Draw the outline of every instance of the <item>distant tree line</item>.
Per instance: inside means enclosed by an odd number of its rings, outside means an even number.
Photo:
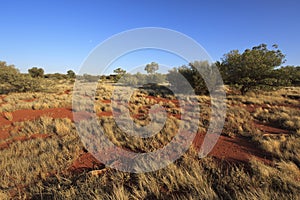
[[[257,89],[264,90],[275,89],[286,86],[300,86],[300,67],[288,66],[282,66],[285,61],[285,55],[279,50],[277,45],[273,45],[271,49],[268,48],[266,44],[261,44],[250,49],[246,49],[242,54],[237,50],[230,51],[229,53],[225,54],[221,60],[211,64],[206,61],[194,61],[186,65],[174,68],[165,75],[160,74],[155,72],[159,69],[158,63],[153,62],[146,65],[145,69],[148,73],[148,75],[142,74],[141,73],[133,74],[125,73],[120,67],[116,71],[118,78],[122,77],[121,81],[130,85],[142,84],[145,82],[152,82],[156,83],[161,82],[168,81],[172,87],[182,92],[186,92],[181,88],[187,88],[185,84],[189,84],[194,90],[196,94],[209,94],[207,84],[211,90],[215,90],[222,82],[218,79],[220,78],[216,72],[218,70],[220,73],[224,84],[228,85],[239,90],[243,95],[249,91]],[[203,77],[209,77],[205,82]],[[188,81],[182,81],[182,76]]]
[[[9,65],[5,62],[0,62],[0,93],[15,92],[37,91],[41,90],[40,81],[44,79],[64,80],[66,79],[74,81],[76,79],[88,82],[96,82],[100,80],[105,81],[118,82],[127,85],[136,85],[151,84],[156,85],[168,82],[173,88],[178,89],[183,88],[184,84],[189,84],[194,90],[196,94],[209,94],[207,84],[213,90],[221,83],[215,71],[218,69],[225,84],[238,89],[242,95],[251,90],[260,89],[272,89],[285,86],[300,86],[300,66],[282,66],[285,62],[285,55],[279,50],[277,45],[274,45],[269,49],[266,44],[261,44],[250,49],[246,49],[242,54],[237,50],[233,50],[223,56],[222,60],[211,64],[206,61],[194,61],[186,65],[174,68],[166,74],[158,73],[159,67],[158,63],[154,62],[149,63],[145,67],[146,74],[140,73],[132,74],[128,73],[120,67],[114,70],[114,74],[106,76],[85,74],[81,75],[76,75],[74,71],[68,70],[66,74],[57,73],[51,74],[46,74],[42,68],[33,67],[28,70],[28,74],[21,73],[14,65]],[[203,77],[209,77],[209,81],[204,81]],[[186,81],[182,82],[182,76]]]
[[[28,74],[21,74],[18,69],[16,69],[14,65],[7,65],[6,62],[1,62],[0,60],[0,93],[17,92],[38,91],[40,90],[40,87],[38,83],[37,85],[37,81]]]
[[[118,68],[113,72],[116,74],[115,81],[121,83],[125,85],[138,85],[151,84],[155,84],[164,83],[166,80],[166,75],[156,72],[159,68],[159,67],[158,63],[154,62],[150,62],[152,63],[147,64],[144,69],[147,73],[148,74],[144,74],[140,72],[138,72],[134,74],[127,73],[126,70],[120,69],[122,68]]]
[[[41,91],[42,89],[42,84],[43,80],[48,79],[68,79],[72,80],[76,77],[75,73],[71,70],[68,71],[67,74],[61,74],[57,73],[53,74],[44,74],[44,70],[41,68],[34,67],[30,69],[28,69],[28,74],[24,73],[20,73],[20,71],[13,65],[8,65],[6,62],[0,61],[0,94],[12,92],[34,92]]]

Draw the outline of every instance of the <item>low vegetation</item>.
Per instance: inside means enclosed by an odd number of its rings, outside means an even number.
[[[284,54],[275,46],[271,50],[265,45],[260,45],[241,53],[233,51],[225,55],[221,62],[213,63],[194,61],[185,66],[175,68],[167,74],[159,74],[159,64],[152,62],[145,66],[146,74],[141,73],[131,74],[120,68],[116,69],[113,75],[103,76],[85,74],[76,76],[71,69],[65,74],[46,74],[42,68],[31,68],[27,74],[20,73],[14,66],[1,62],[0,67],[0,199],[298,199],[300,191],[300,110],[299,67],[289,67],[275,68],[284,62]],[[178,159],[164,168],[156,171],[144,173],[130,173],[122,172],[93,160],[83,160],[90,149],[82,143],[72,113],[81,113],[82,117],[77,123],[86,130],[81,133],[94,142],[101,140],[96,129],[100,126],[111,142],[125,150],[141,153],[154,151],[164,148],[176,135],[182,124],[183,106],[191,111],[196,110],[195,106],[199,106],[200,111],[187,117],[186,122],[194,120],[199,113],[200,119],[195,123],[190,123],[189,126],[197,126],[197,136],[188,150]],[[197,69],[203,69],[203,74],[210,74],[213,91],[220,89],[221,83],[212,69],[219,69],[224,79],[227,96],[227,113],[222,134],[212,152],[205,158],[198,158],[199,147],[202,143],[210,122],[212,102],[207,88]],[[127,126],[131,119],[138,128],[151,124],[151,131],[158,130],[154,136],[143,138],[130,135],[119,126]],[[196,97],[176,89],[183,86],[177,81],[184,76],[195,91]],[[121,101],[122,94],[113,92],[117,89],[122,92],[128,89],[135,90],[126,103]],[[180,104],[177,97],[196,103],[192,106],[186,103]],[[229,144],[240,149],[222,148],[222,144]],[[20,119],[19,113],[25,116],[36,114],[30,119]],[[96,114],[97,120],[92,122],[87,114]],[[81,84],[82,88],[73,87],[75,79]],[[161,128],[158,122],[165,117],[166,121]],[[166,111],[164,115],[152,116],[162,110]],[[78,101],[72,102],[73,93],[78,96]],[[239,157],[240,150],[249,157]],[[130,117],[120,115],[128,110]],[[121,124],[117,124],[116,119],[117,114],[120,118]],[[94,107],[89,107],[88,100],[92,100]],[[50,113],[51,110],[68,113]],[[173,91],[179,91],[176,97]],[[110,160],[117,164],[119,160]]]

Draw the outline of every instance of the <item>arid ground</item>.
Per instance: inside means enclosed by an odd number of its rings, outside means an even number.
[[[162,169],[152,172],[136,174],[119,171],[106,166],[98,160],[85,148],[81,142],[74,124],[72,104],[73,84],[66,81],[60,81],[52,92],[20,93],[12,93],[0,96],[0,199],[160,199],[299,199],[300,183],[300,88],[292,87],[269,92],[250,92],[242,96],[227,88],[227,112],[225,124],[218,142],[208,156],[200,159],[197,155],[206,133],[210,117],[211,102],[209,96],[197,96],[200,112],[200,118],[198,131],[189,150],[180,158],[173,163]],[[137,124],[144,125],[149,123],[149,109],[151,105],[159,104],[165,108],[168,114],[168,120],[163,130],[151,138],[139,139],[126,136],[116,127],[112,111],[110,97],[114,87],[112,83],[101,83],[96,93],[95,108],[98,120],[105,130],[107,135],[114,144],[128,150],[136,152],[148,152],[161,148],[169,142],[176,133],[180,119],[180,107],[173,95],[156,95],[147,90],[138,91],[131,97],[128,107],[131,116]],[[89,114],[83,112],[78,115],[82,117],[82,121],[89,120]]]

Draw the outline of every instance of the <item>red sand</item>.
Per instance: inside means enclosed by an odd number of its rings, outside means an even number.
[[[96,169],[101,169],[105,167],[102,163],[95,158],[94,157],[94,156],[89,153],[82,153],[73,163],[67,170],[73,173],[81,173],[84,171],[88,171]]]
[[[10,133],[10,129],[3,129],[1,130],[0,131],[0,140],[3,140],[9,137],[10,136],[9,131]]]
[[[7,148],[9,148],[10,145],[15,142],[20,141],[22,142],[25,141],[33,139],[42,138],[47,138],[52,136],[48,134],[34,134],[28,137],[29,136],[20,136],[12,138],[5,142],[1,143],[0,144],[0,150]]]
[[[243,108],[247,110],[247,111],[251,113],[255,112],[257,108],[267,109],[271,107],[272,109],[272,106],[283,107],[291,108],[296,109],[300,109],[300,105],[283,104],[270,105],[264,104],[263,104],[250,104],[244,107],[241,108]],[[230,105],[232,106],[236,106],[240,107],[242,106],[236,105]]]
[[[23,121],[32,120],[36,119],[42,116],[47,116],[55,118],[68,118],[73,120],[73,114],[71,108],[48,108],[50,109],[36,110],[30,110],[32,109],[24,110],[19,110],[11,112],[13,117],[13,119],[12,121],[8,121],[8,120],[4,118],[3,114],[0,114],[0,125],[9,125],[13,123],[14,122],[19,122]],[[90,117],[89,113],[85,112],[79,112],[79,116],[83,118],[84,119],[86,119]]]
[[[68,118],[72,120],[73,120],[73,114],[71,109],[69,108],[48,108],[50,109],[38,110],[19,110],[12,112],[11,112],[13,117],[12,121],[7,120],[3,115],[3,113],[0,113],[0,124],[1,128],[6,125],[12,125],[13,122],[18,122],[30,120],[34,120],[39,118],[42,116],[47,116],[55,118]],[[9,137],[9,128],[10,130],[9,126],[7,129],[0,129],[0,139],[5,139]],[[91,116],[89,115],[91,114],[83,112],[79,112],[79,119],[87,119]]]
[[[279,128],[269,125],[258,122],[255,122],[254,125],[255,127],[263,132],[270,134],[278,134],[276,135],[285,134],[289,134],[291,133],[287,130],[286,130]]]
[[[211,156],[218,159],[236,163],[247,163],[250,159],[254,158],[259,160],[267,164],[271,164],[271,155],[265,152],[260,149],[254,144],[246,139],[241,137],[231,138],[224,136],[220,136],[215,146],[208,156]],[[104,168],[104,164],[99,161],[90,153],[87,152],[80,155],[78,159],[76,159],[73,163],[68,169],[69,172],[76,173],[80,173],[84,171],[87,171]],[[193,147],[199,150],[202,144],[205,134],[201,133],[198,133],[195,138],[193,142]]]
[[[32,102],[36,100],[37,100],[37,98],[33,98],[31,99],[27,99],[21,100],[24,102]]]
[[[234,138],[225,137],[221,135],[216,145],[210,153],[209,155],[215,157],[219,159],[224,159],[229,161],[240,162],[247,162],[253,157],[262,161],[266,163],[270,163],[270,155],[269,155],[261,150],[252,142],[247,140],[248,139],[238,137]],[[13,120],[9,121],[4,118],[3,114],[0,114],[0,125],[10,125],[14,122],[29,120],[33,120],[38,118],[44,115],[49,116],[55,118],[68,118],[73,120],[73,114],[71,108],[50,108],[52,109],[36,110],[19,110],[12,112]],[[85,155],[85,154],[78,158],[82,161],[75,161],[73,169],[80,169],[84,168],[93,169],[96,165],[99,169],[102,165],[90,155]],[[203,141],[205,134],[198,133],[194,140],[193,144],[196,149],[199,149]],[[9,134],[3,129],[0,133],[1,138],[6,138]],[[102,112],[97,114],[100,116],[111,116],[111,112]],[[87,113],[81,113],[83,119],[87,119],[91,116]],[[23,141],[23,140],[34,139],[34,136],[28,138],[18,138]],[[11,143],[19,139],[14,138]],[[261,128],[265,126],[257,125]],[[36,137],[42,137],[41,135]],[[272,129],[275,131],[275,128]]]
[[[246,139],[247,138],[239,137],[232,138],[225,136],[221,135],[218,140],[216,144],[212,150],[209,154],[209,156],[215,157],[219,159],[223,159],[228,161],[239,162],[247,162],[252,158],[258,159],[259,160],[265,163],[270,163],[271,156],[269,153],[265,152],[252,142]],[[198,133],[195,138],[193,142],[193,146],[198,150],[199,150],[203,142],[205,136],[206,135],[202,133]]]

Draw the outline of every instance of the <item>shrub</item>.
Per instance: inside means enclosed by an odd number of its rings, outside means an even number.
[[[24,92],[33,91],[31,92],[39,91],[41,90],[40,81],[41,80],[33,79],[30,75],[26,74],[21,74],[18,69],[17,69],[12,65],[8,65],[4,62],[0,62],[0,82],[2,83],[0,89],[0,93],[19,92]]]
[[[121,79],[120,78],[119,82],[125,85],[128,85],[133,86],[137,85],[139,81],[138,81],[137,77],[128,73],[124,75],[123,75]]]
[[[68,75],[57,73],[53,73],[55,74],[47,74],[43,77],[47,78],[59,80],[67,79],[68,77]]]
[[[262,44],[251,49],[246,49],[242,54],[237,50],[233,50],[223,56],[222,62],[216,62],[221,72],[226,83],[233,85],[239,85],[241,93],[244,94],[248,91],[259,86],[263,86],[267,88],[271,86],[277,85],[276,78],[273,77],[274,73],[274,68],[280,66],[284,61],[285,55],[279,50],[277,45],[272,45],[273,49],[268,49],[266,44]]]
[[[44,76],[44,70],[41,68],[34,67],[28,70],[29,75],[33,78],[43,78]]]
[[[147,82],[150,83],[157,83],[155,84],[163,83],[167,80],[166,79],[165,75],[159,73],[156,73],[152,74],[148,74],[146,78]]]
[[[70,70],[67,71],[67,77],[71,79],[77,78],[76,77],[76,75],[74,71]]]
[[[207,94],[209,93],[207,85],[212,89],[210,90],[215,90],[222,84],[222,80],[219,80],[220,76],[218,76],[217,72],[216,67],[215,65],[211,65],[206,61],[197,61],[190,63],[189,66],[182,66],[169,71],[167,75],[167,79],[171,85],[176,90],[180,93],[188,92],[186,90],[187,87],[188,89],[188,83],[194,90],[195,94]],[[184,78],[185,80],[182,79]]]
[[[99,76],[92,75],[88,74],[84,74],[83,76],[83,80],[85,80],[87,82],[98,82],[99,81],[101,77]]]
[[[29,76],[24,74],[21,74],[18,76],[13,77],[10,83],[11,86],[10,91],[13,92],[34,92],[41,91],[41,81],[39,80],[33,79],[33,78]]]

